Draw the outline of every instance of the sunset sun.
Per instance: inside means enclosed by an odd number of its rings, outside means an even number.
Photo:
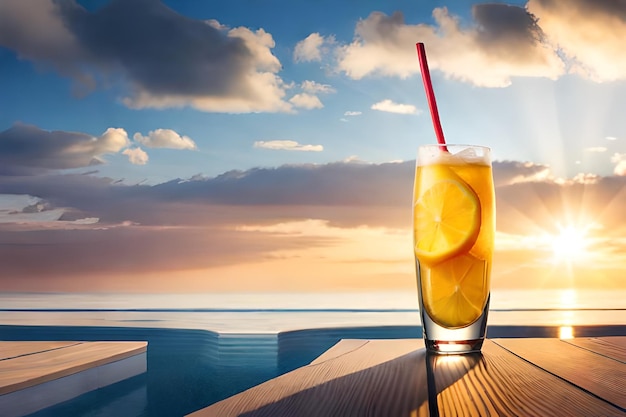
[[[554,260],[559,261],[575,261],[585,255],[589,242],[587,235],[587,229],[571,225],[559,228],[558,234],[554,235],[551,243]]]

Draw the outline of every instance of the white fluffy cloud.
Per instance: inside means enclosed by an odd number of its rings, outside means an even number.
[[[356,25],[355,38],[351,44],[340,47],[338,51],[338,69],[354,79],[359,79],[369,75],[395,76],[405,78],[418,72],[417,57],[414,45],[417,40],[426,44],[430,68],[440,70],[450,77],[485,87],[500,87],[509,85],[513,76],[538,76],[555,78],[564,73],[564,65],[554,49],[542,41],[541,30],[524,8],[499,4],[474,5],[473,11],[474,25],[461,25],[459,18],[450,14],[446,8],[436,8],[433,12],[435,25],[423,24],[411,25],[405,23],[403,16],[399,11],[390,16],[376,11]]]
[[[137,165],[144,165],[148,162],[149,158],[146,152],[138,146],[133,146],[125,129],[121,128],[108,128],[99,136],[95,137],[85,133],[64,131],[47,131],[32,125],[17,123],[9,129],[0,132],[0,174],[18,175],[28,175],[44,173],[51,170],[81,168],[104,163],[106,155],[121,154],[127,156],[130,163]],[[137,132],[133,137],[135,143],[154,148],[187,149],[196,149],[196,144],[188,136],[182,136],[170,129],[157,129],[144,136]]]
[[[372,105],[370,109],[386,112],[402,114],[419,114],[419,110],[413,105],[396,103],[389,99],[385,99]]]
[[[626,37],[626,3],[622,1],[574,0],[529,0],[525,7],[494,3],[473,5],[472,10],[472,21],[466,23],[443,7],[433,9],[434,24],[406,24],[402,14],[397,12],[390,16],[376,11],[356,25],[353,42],[337,47],[337,69],[354,79],[377,75],[406,78],[418,72],[414,45],[417,40],[426,44],[431,69],[441,70],[448,77],[485,87],[503,87],[509,85],[514,77],[543,77],[555,79],[567,73],[573,73],[600,82],[626,79],[626,56],[623,52],[623,44]]]
[[[300,93],[293,96],[289,101],[295,106],[301,108],[307,109],[324,108],[323,104],[319,98],[315,95],[310,94],[306,93]]]
[[[130,162],[135,165],[144,165],[148,163],[149,158],[146,152],[141,149],[142,148],[136,147],[138,148],[128,148],[123,151],[122,154],[127,156]]]
[[[312,33],[303,40],[297,43],[294,50],[294,59],[296,62],[300,62],[321,61],[322,57],[322,47],[325,41],[324,37],[317,33]]]
[[[624,39],[626,39],[626,2],[617,0],[611,1],[585,0],[529,0],[527,7],[529,12],[534,14],[539,20],[539,24],[550,42],[571,60],[571,71],[576,72],[597,81],[609,81],[626,79],[626,57],[624,53]]]
[[[308,80],[304,80],[300,86],[304,92],[315,94],[322,93],[334,93],[337,91],[333,87],[327,84],[322,84],[314,81]]]
[[[98,153],[115,153],[129,145],[128,133],[123,128],[108,128],[99,138],[92,142],[95,148]]]
[[[197,149],[195,142],[187,136],[182,136],[176,132],[170,129],[158,129],[149,132],[147,136],[145,136],[139,133],[135,133],[133,137],[134,140],[139,143],[150,148],[188,149],[193,150]]]
[[[262,28],[254,31],[244,27],[228,28],[213,20],[196,20],[179,14],[159,1],[138,2],[115,1],[93,12],[86,10],[74,0],[59,2],[52,0],[36,0],[28,2],[17,0],[0,1],[0,45],[13,51],[19,56],[32,62],[54,68],[61,74],[73,78],[81,90],[87,91],[97,87],[100,80],[108,84],[118,79],[124,88],[121,99],[124,104],[132,108],[192,107],[202,111],[232,113],[261,112],[292,112],[292,105],[285,100],[286,83],[278,76],[282,64],[272,53],[275,43],[273,37]]]
[[[211,86],[209,91],[205,94],[174,92],[166,94],[139,87],[135,90],[134,94],[123,99],[124,104],[132,108],[165,108],[190,106],[202,111],[211,112],[234,113],[263,112],[293,112],[291,104],[284,100],[285,96],[286,84],[277,74],[282,66],[279,61],[270,51],[275,45],[272,35],[261,29],[254,32],[244,27],[239,27],[228,31],[227,37],[243,42],[249,54],[248,68],[238,74],[231,74],[222,86]],[[230,71],[229,64],[225,63],[223,69],[214,69],[220,73]],[[209,64],[213,66],[220,66],[220,62]],[[210,78],[208,73],[204,75]]]
[[[304,80],[299,86],[302,91],[302,93],[295,94],[292,98],[289,99],[289,102],[296,107],[307,109],[323,108],[324,106],[317,94],[326,94],[335,93],[336,91],[332,86],[315,82],[310,80]]]
[[[257,141],[253,144],[255,148],[260,148],[276,150],[302,151],[319,152],[323,151],[323,145],[317,145],[301,144],[295,141],[289,140],[274,140],[272,141]]]
[[[615,164],[614,170],[614,174],[620,176],[626,176],[626,153],[615,153],[611,158],[611,162]]]
[[[25,174],[39,173],[49,170],[80,168],[103,163],[103,159],[105,155],[118,153],[130,144],[126,130],[119,128],[108,128],[99,138],[84,133],[63,131],[47,131],[32,125],[17,123],[9,129],[0,132],[0,173]]]

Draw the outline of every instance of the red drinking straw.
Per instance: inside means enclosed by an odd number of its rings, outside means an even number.
[[[446,144],[439,116],[435,97],[430,76],[424,44],[420,42],[416,44],[422,78],[429,106],[432,120],[438,143],[442,145],[440,147],[442,151],[447,151]]]

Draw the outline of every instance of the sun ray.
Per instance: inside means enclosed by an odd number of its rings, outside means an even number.
[[[553,237],[551,243],[554,260],[557,262],[563,261],[570,263],[579,261],[586,256],[586,250],[590,243],[587,239],[588,227],[578,227],[570,224],[566,226],[558,225],[559,233]]]

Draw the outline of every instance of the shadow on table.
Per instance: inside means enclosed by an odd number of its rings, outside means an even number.
[[[482,362],[484,357],[479,353],[460,356],[441,356],[428,354],[425,349],[420,349],[395,359],[340,377],[319,384],[243,414],[240,417],[272,417],[280,415],[315,416],[340,416],[344,417],[365,415],[382,416],[409,416],[422,415],[439,416],[437,396]],[[329,362],[328,367],[336,366]]]

